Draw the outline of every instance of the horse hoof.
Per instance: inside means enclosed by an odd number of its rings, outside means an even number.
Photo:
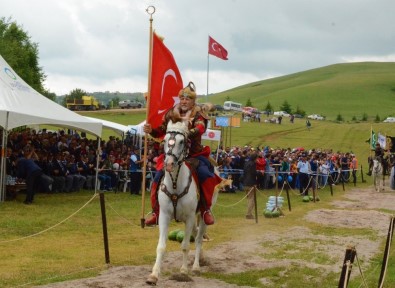
[[[199,276],[201,273],[200,269],[195,269],[197,270],[192,270],[192,274],[196,276]]]
[[[148,284],[152,286],[156,286],[158,279],[157,277],[153,275],[149,275],[149,276],[146,281],[146,284]]]
[[[184,273],[176,273],[178,274],[174,274],[169,277],[170,280],[173,280],[179,282],[193,282],[193,279],[188,275]]]

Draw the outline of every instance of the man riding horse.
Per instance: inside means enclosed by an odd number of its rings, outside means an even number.
[[[214,218],[211,212],[212,199],[215,187],[221,183],[222,179],[214,173],[214,168],[209,160],[210,150],[208,146],[202,146],[202,136],[206,130],[209,118],[200,106],[195,103],[196,97],[195,86],[191,81],[187,86],[179,91],[178,95],[180,103],[170,109],[165,115],[161,125],[157,128],[152,128],[150,124],[145,124],[142,131],[149,133],[152,137],[157,138],[163,137],[166,133],[167,122],[175,117],[180,117],[188,122],[189,135],[188,133],[189,149],[188,158],[194,158],[199,160],[197,168],[198,180],[200,184],[201,194],[199,208],[203,219],[206,225],[210,225],[214,224]],[[150,218],[145,220],[145,224],[148,226],[157,224],[159,216],[159,205],[157,195],[158,184],[163,175],[163,169],[159,169],[151,186],[151,202],[153,211]],[[157,163],[158,168],[163,166],[163,157],[158,157],[162,163]]]

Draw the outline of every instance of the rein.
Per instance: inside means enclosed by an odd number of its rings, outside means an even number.
[[[192,181],[192,173],[190,173],[189,176],[188,183],[184,189],[182,193],[178,194],[174,193],[170,193],[165,184],[162,183],[161,186],[162,191],[169,197],[172,202],[173,206],[174,213],[174,217],[175,221],[179,222],[177,219],[176,214],[176,210],[178,202],[178,200],[187,194],[189,190],[190,185]],[[173,182],[173,186],[174,188],[174,184]]]
[[[187,137],[184,133],[177,131],[169,131],[165,134],[170,134],[168,141],[167,146],[169,150],[166,153],[167,156],[171,156],[175,161],[177,165],[177,171],[174,179],[172,172],[168,172],[170,176],[173,190],[177,190],[177,183],[181,167],[185,160],[188,152],[187,141]],[[187,194],[189,190],[192,180],[192,173],[189,174],[188,182],[186,186],[180,194],[174,193],[170,193],[165,184],[161,183],[161,190],[169,197],[172,202],[174,211],[174,219],[178,222],[176,215],[176,211],[178,200]],[[182,135],[184,139],[184,146],[181,153],[178,156],[173,153],[173,149],[176,144],[176,135]]]
[[[166,133],[171,135],[170,136],[168,142],[168,147],[169,149],[167,153],[165,154],[168,156],[172,156],[176,162],[179,167],[185,159],[187,153],[186,136],[184,133],[176,131],[170,131]],[[176,135],[182,135],[184,138],[184,142],[185,144],[181,154],[178,156],[176,155],[172,152],[174,147],[175,147],[176,141],[175,139]]]

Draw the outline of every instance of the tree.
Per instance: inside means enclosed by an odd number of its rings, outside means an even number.
[[[117,107],[119,105],[120,99],[117,95],[116,97],[113,97],[111,101],[112,101],[113,107]]]
[[[269,101],[268,102],[266,106],[265,105],[264,111],[268,111],[269,112],[273,111],[273,108]]]
[[[38,92],[53,100],[55,94],[44,88],[43,83],[45,81],[46,77],[38,62],[38,44],[31,41],[31,37],[16,22],[11,20],[11,18],[7,19],[3,18],[0,18],[0,53],[7,62],[23,80]]]
[[[303,109],[302,110],[299,106],[298,104],[297,107],[294,113],[294,114],[298,114],[304,117],[306,114],[306,113]]]
[[[66,107],[66,101],[69,100],[81,100],[83,96],[88,94],[87,92],[79,88],[75,88],[77,89],[72,90],[69,94],[65,95],[64,100],[62,104]]]
[[[280,110],[283,111],[288,112],[286,113],[290,114],[292,109],[291,108],[290,104],[287,101],[286,99],[280,107]]]
[[[253,105],[250,98],[249,97],[246,103],[246,107],[253,107]]]

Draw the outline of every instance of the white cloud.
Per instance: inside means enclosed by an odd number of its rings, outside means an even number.
[[[143,91],[147,90],[149,16],[145,10],[150,5],[157,7],[153,19],[153,28],[165,38],[165,44],[173,53],[185,83],[194,81],[200,93],[207,93],[207,43],[209,34],[229,51],[229,61],[223,61],[210,55],[209,70],[209,93],[218,92],[277,75],[284,75],[336,63],[362,61],[394,61],[395,38],[392,31],[395,0],[308,1],[304,0],[263,1],[259,0],[173,0],[169,1],[147,0],[66,0],[62,1],[42,0],[29,1],[19,0],[8,1],[0,0],[0,17],[11,17],[29,33],[32,41],[39,44],[40,63],[48,77],[46,84],[48,89],[60,95],[77,88],[89,91],[113,91],[128,92]]]

